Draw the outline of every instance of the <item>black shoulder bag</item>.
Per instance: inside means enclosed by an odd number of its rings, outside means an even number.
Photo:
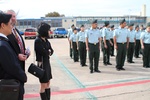
[[[35,65],[34,63],[31,63],[28,69],[28,72],[37,77],[40,79],[44,76],[45,69],[44,71],[43,66],[43,57],[42,60],[42,67],[41,69],[39,65]]]

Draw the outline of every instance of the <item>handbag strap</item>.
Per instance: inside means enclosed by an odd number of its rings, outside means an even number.
[[[43,56],[42,56],[42,62],[41,63],[40,62],[37,62],[37,65],[42,67],[41,68],[43,69]],[[41,65],[42,65],[42,66]]]

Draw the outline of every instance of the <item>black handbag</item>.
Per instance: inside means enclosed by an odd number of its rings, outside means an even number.
[[[1,79],[0,82],[0,100],[18,100],[19,94],[20,82],[14,79]]]
[[[33,63],[31,63],[28,69],[28,72],[35,76],[39,78],[39,79],[43,77],[45,70],[44,70]]]

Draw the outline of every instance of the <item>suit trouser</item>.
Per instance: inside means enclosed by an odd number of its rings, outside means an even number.
[[[19,96],[18,100],[25,100],[23,99],[24,97],[24,83],[20,83],[20,85]]]
[[[127,45],[126,43],[117,43],[117,47],[118,47],[117,51],[116,60],[116,68],[120,68],[119,69],[123,67],[124,65],[126,55],[126,51]]]
[[[94,71],[93,70],[93,59],[94,61],[94,69],[95,71],[98,70],[99,60],[100,51],[99,48],[99,43],[95,44],[93,44],[89,43],[89,58],[90,66],[90,70]]]
[[[86,56],[87,54],[85,42],[79,42],[79,49],[80,63],[81,65],[85,65],[86,61]]]
[[[112,46],[111,44],[110,55],[113,56],[114,54],[114,43],[113,39],[110,39],[113,44]]]
[[[134,47],[134,43],[129,43],[129,47],[127,51],[127,60],[128,62],[132,62],[133,60]]]
[[[141,47],[140,40],[136,40],[135,51],[134,55],[135,57],[139,57],[139,55]]]
[[[73,57],[74,61],[78,61],[79,60],[78,55],[79,57],[78,53],[77,46],[76,42],[72,42],[73,44],[73,53],[74,59]]]
[[[110,50],[111,46],[110,48],[110,43],[107,39],[106,42],[107,48],[104,47],[103,54],[103,63],[105,64],[110,62]]]
[[[143,57],[143,67],[150,67],[150,44],[144,44]]]
[[[70,55],[70,57],[73,58],[72,56],[73,54],[73,49],[71,47],[71,42],[70,45],[70,49],[69,47],[70,51],[69,49]]]

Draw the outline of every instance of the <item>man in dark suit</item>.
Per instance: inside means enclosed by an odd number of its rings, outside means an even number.
[[[13,49],[18,57],[19,62],[22,69],[25,71],[25,60],[29,57],[30,53],[30,50],[26,50],[25,48],[25,44],[23,39],[21,35],[20,36],[19,32],[15,26],[16,22],[17,22],[16,18],[16,14],[15,11],[11,10],[7,10],[7,12],[5,13],[12,15],[11,20],[13,28],[12,29],[12,34],[8,35],[7,38],[8,38]],[[23,93],[21,94],[24,94],[24,90],[20,92]],[[19,98],[22,98],[21,100],[23,100],[23,97],[23,95],[20,96],[22,96],[22,97]],[[22,83],[22,86],[24,86],[24,83]]]
[[[10,41],[12,46],[14,50],[18,56],[18,58],[20,62],[20,64],[23,70],[25,71],[25,61],[28,57],[30,55],[30,51],[26,51],[25,46],[25,45],[24,41],[22,37],[19,33],[19,31],[15,26],[16,22],[17,22],[16,18],[16,14],[15,11],[11,10],[9,10],[5,13],[13,15],[12,16],[12,18],[11,19],[13,27],[12,32],[13,33],[7,36]]]
[[[11,34],[11,31],[12,27],[10,19],[11,19],[11,15],[9,14],[0,13],[0,79],[15,79],[19,81],[20,82],[19,99],[16,100],[23,100],[23,94],[24,88],[23,84],[27,81],[27,77],[25,73],[21,67],[20,68],[20,64],[18,60],[17,56],[13,50],[11,46],[8,38],[6,37]],[[13,98],[9,98],[9,95],[5,95],[8,96],[9,100],[14,100]],[[2,99],[1,97],[0,99]]]

